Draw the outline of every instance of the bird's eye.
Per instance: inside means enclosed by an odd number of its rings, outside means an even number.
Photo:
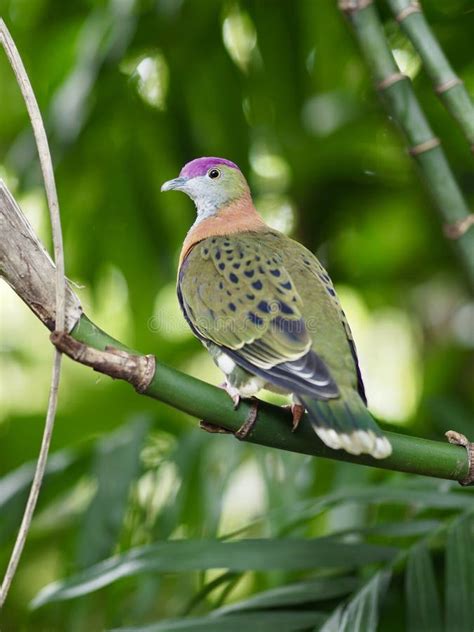
[[[214,179],[218,178],[220,175],[220,171],[217,169],[210,169],[208,173],[209,178]]]

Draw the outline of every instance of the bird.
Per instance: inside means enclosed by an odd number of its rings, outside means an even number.
[[[391,455],[391,445],[367,409],[367,401],[353,336],[330,277],[315,255],[300,243],[267,225],[256,210],[246,178],[235,162],[219,157],[200,157],[185,164],[177,177],[164,183],[161,191],[182,191],[191,198],[196,208],[196,218],[184,239],[178,264],[177,295],[184,316],[193,333],[202,342],[225,377],[224,387],[237,406],[241,398],[253,398],[262,388],[291,395],[294,428],[305,410],[316,435],[330,448],[357,455],[365,453],[379,460]]]

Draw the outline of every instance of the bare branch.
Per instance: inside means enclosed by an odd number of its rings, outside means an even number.
[[[55,266],[50,256],[36,236],[32,227],[18,206],[5,184],[0,179],[0,233],[2,237],[0,241],[0,274],[16,293],[44,324],[51,330],[56,329],[55,285]],[[65,317],[65,328],[69,333],[78,321],[82,312],[81,304],[78,298],[67,283],[66,288]]]

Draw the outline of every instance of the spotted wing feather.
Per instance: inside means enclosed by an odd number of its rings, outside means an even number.
[[[204,341],[209,341],[221,347],[240,365],[271,383],[292,392],[300,392],[326,399],[338,395],[338,389],[324,363],[311,348],[312,342],[301,313],[302,301],[279,255],[255,239],[249,240],[233,236],[208,238],[196,246],[185,261],[181,269],[179,283],[179,294],[184,313],[196,334]]]

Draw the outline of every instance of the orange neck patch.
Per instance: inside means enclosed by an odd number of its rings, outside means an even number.
[[[263,231],[268,230],[268,227],[257,212],[253,204],[251,197],[247,194],[219,210],[216,214],[201,221],[191,227],[185,238],[181,252],[179,262],[179,267],[194,246],[199,242],[209,237],[227,235],[244,232],[253,231]]]

